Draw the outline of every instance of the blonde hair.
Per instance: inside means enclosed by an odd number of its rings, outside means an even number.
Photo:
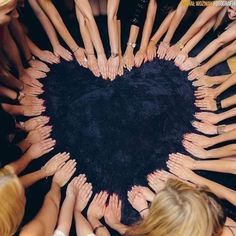
[[[218,217],[218,212],[220,208],[214,207],[206,192],[202,190],[200,191],[180,181],[171,179],[173,180],[168,180],[165,188],[157,194],[150,208],[150,212],[146,218],[132,226],[125,235],[128,236],[196,236],[219,236],[223,228]]]
[[[3,168],[1,169],[0,170],[0,235],[3,236],[10,236],[14,234],[19,226],[24,214],[25,202],[23,195],[23,188],[17,176],[11,173],[7,170]]]

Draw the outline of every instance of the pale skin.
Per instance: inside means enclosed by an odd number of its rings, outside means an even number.
[[[234,108],[230,109],[230,110],[217,114],[210,112],[198,112],[194,114],[195,118],[203,122],[211,124],[216,124],[224,120],[235,116],[236,114],[236,109]]]
[[[195,121],[193,122],[192,123],[193,127],[198,131],[204,134],[209,135],[214,135],[218,134],[217,127],[217,125],[213,125],[208,123]],[[236,129],[236,124],[231,124],[229,125],[224,125],[224,127],[223,132],[227,132],[232,130],[235,129]]]
[[[182,142],[185,149],[188,152],[192,155],[198,158],[203,159],[223,158],[231,157],[236,155],[236,145],[234,144],[232,144],[226,145],[222,147],[209,150],[205,150],[205,149],[192,143],[188,141],[185,140]]]
[[[87,205],[92,195],[92,185],[89,183],[85,182],[78,190],[76,197],[76,200],[74,210],[74,216],[76,228],[76,232],[78,236],[85,236],[93,233],[93,231],[92,227],[85,217],[81,213]]]
[[[22,129],[27,132],[31,131],[38,128],[45,126],[50,120],[50,118],[46,116],[37,116],[39,117],[35,117],[27,120],[28,121],[18,123],[18,127]]]
[[[108,78],[108,67],[107,60],[104,49],[99,32],[99,31],[94,18],[93,15],[91,7],[88,0],[75,0],[76,5],[83,16],[86,19],[87,25],[88,30],[94,47],[96,51],[98,63],[99,70],[104,80]]]
[[[188,71],[194,68],[204,61],[212,55],[221,47],[222,47],[228,43],[231,42],[236,39],[235,35],[236,29],[236,25],[234,24],[228,29],[224,32],[216,39],[211,42],[208,46],[199,53],[196,57],[190,58],[187,59],[180,68],[181,70]]]
[[[51,188],[50,190],[45,197],[44,202],[42,207],[36,216],[29,223],[24,226],[20,233],[21,236],[25,236],[32,235],[33,231],[35,236],[40,235],[50,236],[53,235],[54,228],[55,228],[59,212],[59,208],[61,196],[61,192],[60,189],[67,183],[74,173],[76,169],[76,163],[72,161],[68,161],[61,169],[56,172],[53,178]]]
[[[147,49],[151,34],[154,22],[156,16],[157,8],[157,4],[155,0],[151,0],[148,5],[147,14],[147,18],[146,18],[143,30],[141,43],[140,48],[136,54],[134,60],[135,67],[140,67],[142,63],[147,61]]]
[[[220,63],[226,60],[230,57],[235,54],[236,50],[236,40],[229,45],[225,47],[214,55],[209,61],[201,66],[198,67],[189,72],[188,77],[188,78],[191,82],[193,80],[202,78],[211,68]]]
[[[172,19],[175,13],[175,11],[169,13],[160,26],[156,32],[151,38],[148,45],[147,50],[147,58],[150,62],[151,61],[157,56],[157,48],[156,46],[157,44],[165,33],[166,33],[172,21]]]
[[[168,169],[176,164],[183,166],[192,170],[204,170],[217,172],[235,174],[236,172],[236,158],[228,158],[216,160],[209,160],[211,161],[206,160],[202,161],[203,160],[196,160],[190,157],[191,156],[184,155],[180,153],[173,153],[169,155],[169,159],[167,162]]]
[[[83,49],[79,47],[77,43],[75,42],[73,38],[70,34],[62,20],[62,19],[57,10],[53,4],[52,1],[42,0],[36,0],[47,15],[53,24],[60,35],[74,54],[75,57],[78,63],[82,66],[86,67],[87,63],[85,53]]]
[[[97,227],[98,226],[102,225],[100,221],[104,216],[106,208],[106,204],[108,197],[109,196],[107,192],[103,191],[102,190],[99,194],[95,194],[95,195],[90,205],[89,206],[87,213],[87,218],[93,229]],[[96,233],[97,236],[110,236],[110,234],[106,227],[102,227],[98,229]]]
[[[48,18],[47,16],[41,8],[37,1],[33,0],[29,0],[29,3],[34,12],[36,16],[39,20],[43,27],[50,41],[53,48],[54,54],[58,59],[59,61],[60,57],[67,61],[71,61],[73,59],[72,56],[71,52],[66,49],[60,45],[56,32],[51,22]]]
[[[68,184],[66,192],[66,196],[63,202],[60,212],[58,221],[57,230],[59,230],[65,234],[65,235],[69,235],[73,217],[73,214],[78,193],[83,186],[85,185],[86,181],[86,176],[83,174],[82,174],[77,177],[73,178],[69,184]]]
[[[163,40],[158,48],[157,55],[160,59],[164,59],[165,57],[169,59],[170,56],[173,52],[174,47],[171,47],[170,49],[170,44],[175,32],[177,29],[187,11],[190,1],[188,1],[187,4],[182,4],[182,2],[180,2],[171,20],[170,25],[166,34]]]

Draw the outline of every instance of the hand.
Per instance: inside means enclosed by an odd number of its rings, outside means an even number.
[[[175,65],[179,67],[188,59],[188,54],[182,50],[182,51],[179,52],[175,59]]]
[[[195,116],[197,119],[209,124],[216,124],[220,122],[221,120],[220,114],[215,114],[211,112],[197,112],[199,113],[195,113]]]
[[[192,81],[192,80],[196,79],[200,79],[201,78],[206,74],[207,70],[204,66],[200,66],[196,68],[189,72],[188,76],[188,80]]]
[[[157,54],[159,59],[164,59],[167,52],[170,47],[169,43],[162,41],[159,46],[157,52]]]
[[[45,127],[41,127],[36,129],[29,132],[26,138],[30,143],[31,144],[35,144],[40,142],[50,137],[51,132],[52,130],[52,126],[43,126]]]
[[[134,62],[135,66],[139,68],[144,61],[144,64],[147,60],[146,50],[140,49],[136,54],[134,60]]]
[[[45,63],[40,61],[36,59],[30,59],[32,60],[28,61],[29,65],[36,70],[41,71],[46,73],[50,71],[50,69]]]
[[[59,153],[50,159],[42,168],[45,172],[46,176],[51,176],[55,174],[56,172],[57,171],[62,168],[62,167],[70,157],[70,154],[65,152],[63,153]]]
[[[25,70],[30,77],[34,79],[38,79],[45,78],[47,76],[45,72],[39,71],[31,67],[30,67],[26,69]]]
[[[103,79],[107,79],[108,77],[108,63],[106,57],[104,53],[100,54],[98,56],[98,64],[99,70],[101,74]]]
[[[149,61],[153,61],[154,58],[156,58],[157,52],[157,48],[155,43],[151,40],[148,45],[147,50],[147,57]]]
[[[20,104],[23,105],[28,105],[26,106],[35,105],[42,105],[44,104],[44,100],[42,99],[40,99],[36,97],[29,95],[23,95],[23,96],[19,101]]]
[[[184,63],[180,66],[180,70],[184,71],[188,71],[200,65],[200,64],[197,59],[196,57],[188,57],[190,58],[186,59]]]
[[[128,200],[134,209],[138,211],[139,212],[146,208],[148,208],[148,204],[144,197],[142,193],[141,193],[136,190],[132,189],[131,191],[128,191]]]
[[[133,50],[132,50],[129,48],[127,48],[125,53],[123,57],[124,68],[126,68],[130,71],[131,71],[134,65],[134,57]]]
[[[88,67],[96,77],[98,77],[102,74],[100,74],[98,65],[97,60],[95,56],[96,55],[88,55],[87,58],[88,56],[88,60],[87,64],[88,62]]]
[[[206,123],[198,122],[199,121],[195,121],[191,123],[193,124],[192,125],[197,131],[207,135],[216,135],[217,133],[217,126],[215,125],[210,124]]]
[[[142,194],[146,201],[152,202],[155,196],[155,192],[154,194],[148,187],[140,186],[136,186],[132,187],[132,190],[139,192]]]
[[[198,146],[203,148],[207,148],[214,145],[214,143],[210,137],[205,137],[207,136],[191,133],[189,133],[184,135],[184,140],[185,140],[189,141]]]
[[[114,58],[110,57],[108,61],[108,71],[109,69],[108,76],[111,81],[113,81],[115,79],[118,73],[119,63],[119,58],[118,56]]]
[[[166,55],[165,58],[167,61],[174,60],[180,52],[180,48],[179,48],[178,44],[174,44],[176,45],[171,46],[168,50]]]
[[[120,224],[121,218],[121,211],[122,203],[118,196],[117,195],[113,193],[113,195],[109,197],[109,203],[106,208],[105,211],[104,217],[106,224],[110,226],[111,228],[116,229],[116,226]]]
[[[198,99],[205,98],[209,98],[213,99],[217,98],[217,93],[216,89],[210,88],[204,88],[201,87],[197,89],[197,92],[196,90],[194,94]]]
[[[30,158],[31,160],[36,159],[53,150],[56,143],[56,141],[50,138],[35,144],[31,145],[29,149],[28,149],[26,153]]]
[[[56,183],[61,187],[62,187],[68,182],[75,172],[76,170],[76,161],[74,160],[70,160],[66,162],[62,168],[55,172],[54,176],[52,180],[52,181]]]
[[[43,94],[44,90],[40,87],[32,87],[26,84],[24,84],[24,87],[22,91],[25,95],[36,96],[42,94]]]
[[[121,76],[124,74],[124,68],[123,59],[122,55],[119,55],[119,62],[118,75]]]
[[[87,212],[88,218],[93,218],[99,220],[103,217],[105,212],[106,206],[106,202],[108,197],[108,193],[104,191],[102,191],[98,194],[96,194],[89,207]]]
[[[196,107],[200,108],[200,110],[215,111],[217,111],[217,104],[215,100],[211,98],[207,98],[200,100],[196,100],[194,104],[195,104]]]
[[[25,83],[23,84],[26,84],[32,87],[38,87],[42,88],[43,87],[42,83],[41,83],[36,79],[33,78],[29,76],[27,72],[25,71],[23,75],[21,75],[19,79]]]
[[[60,57],[67,61],[71,61],[73,60],[72,53],[63,47],[59,44],[57,45],[53,48],[53,49],[55,56],[57,56],[59,59]]]
[[[82,212],[84,210],[88,203],[91,197],[93,192],[92,191],[92,184],[90,183],[84,183],[79,189],[78,194],[77,192],[77,197],[75,206],[75,210],[80,211],[78,212]]]
[[[42,61],[43,61],[50,64],[56,64],[60,63],[60,61],[59,57],[55,56],[52,52],[45,50],[40,50],[37,54],[36,56]]]
[[[45,112],[46,109],[47,108],[41,105],[33,105],[29,106],[25,105],[20,105],[21,110],[22,110],[21,114],[28,117],[34,116],[38,116],[42,114],[44,112]]]
[[[24,122],[24,127],[25,131],[29,132],[30,131],[40,127],[42,127],[48,123],[50,119],[49,117],[43,116],[37,116],[39,117],[35,117],[28,120]]]
[[[83,48],[79,47],[74,53],[74,55],[76,59],[80,66],[83,66],[84,68],[88,68],[87,59],[85,54],[85,50]]]

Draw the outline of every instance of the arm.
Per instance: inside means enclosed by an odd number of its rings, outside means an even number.
[[[224,81],[221,85],[216,88],[215,89],[215,96],[213,97],[217,97],[229,88],[235,85],[236,83],[236,73],[233,73],[232,75],[228,77],[228,79]]]
[[[217,183],[200,176],[194,173],[193,173],[189,179],[188,177],[188,180],[193,182],[198,185],[201,185],[206,186],[216,195],[220,198],[224,199],[230,202],[234,205],[236,205],[236,196],[235,191]]]
[[[1,83],[2,83],[7,86],[13,89],[15,89],[19,91],[22,91],[24,88],[24,83],[21,81],[17,79],[11,74],[7,71],[0,71],[0,79]]]
[[[170,44],[171,41],[176,30],[181,22],[187,11],[189,6],[190,0],[185,4],[182,4],[182,0],[180,3],[177,8],[171,21],[170,26],[163,40],[165,42],[169,44]]]
[[[206,64],[202,65],[202,68],[205,73],[213,67],[218,64],[226,60],[231,56],[235,54],[236,50],[236,40],[230,44],[230,45],[226,47],[221,50],[210,59]]]
[[[10,98],[12,100],[16,100],[17,98],[17,93],[15,91],[3,86],[0,86],[0,95],[6,97]]]
[[[74,214],[75,218],[76,232],[78,236],[85,236],[89,234],[92,234],[93,232],[93,230],[91,226],[84,216],[82,215],[80,211],[76,210],[75,210]]]
[[[193,170],[203,170],[219,172],[224,173],[236,174],[236,162],[231,160],[225,160],[219,159],[221,160],[213,160],[207,161],[209,160],[204,161],[198,160],[194,160],[194,163]]]
[[[186,33],[186,34],[178,41],[182,43],[181,44],[185,45],[196,33],[200,31],[203,26],[214,16],[215,16],[221,11],[223,7],[208,6],[210,7],[206,7],[198,17],[194,23],[189,29]]]
[[[234,96],[231,96],[225,99],[221,100],[221,106],[223,109],[236,105],[236,95],[232,95]]]
[[[198,62],[200,63],[204,61],[213,54],[221,47],[231,41],[235,40],[236,38],[235,34],[236,32],[236,26],[233,26],[219,36],[218,38],[214,40],[202,51],[195,57]]]
[[[43,235],[45,236],[49,236],[53,235],[54,228],[55,228],[59,211],[60,202],[61,196],[60,187],[57,183],[53,181],[51,185],[50,191],[47,194],[44,199],[43,206],[33,220],[32,220],[25,226],[24,227],[20,233],[20,236],[31,236],[33,231],[35,236],[39,236]]]
[[[41,7],[47,15],[53,24],[60,35],[66,43],[71,50],[73,52],[77,50],[78,46],[77,44],[72,37],[66,27],[62,19],[57,10],[53,4],[52,1],[44,0],[37,0]]]

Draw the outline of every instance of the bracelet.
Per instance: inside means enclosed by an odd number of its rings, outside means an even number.
[[[220,102],[219,100],[216,104],[217,106],[217,110],[221,110],[222,108],[221,100]]]
[[[157,43],[152,39],[149,41],[155,44],[155,46],[157,46]]]
[[[119,56],[119,53],[117,53],[111,52],[111,58],[115,58]]]
[[[178,42],[178,46],[181,51],[184,47],[184,44],[182,42]]]
[[[96,226],[93,231],[95,235],[97,233],[98,229],[106,227],[103,225],[98,225],[100,226]]]
[[[150,209],[148,208],[149,207],[145,208],[138,212],[141,214],[143,211]]]
[[[15,100],[16,101],[20,102],[23,98],[25,95],[23,92],[19,91],[17,91],[17,96]]]
[[[22,130],[25,130],[26,131],[25,127],[25,123],[23,122],[19,122],[20,127],[21,125]]]
[[[78,51],[80,47],[78,45],[77,48],[74,50],[72,50],[73,54],[77,51]]]
[[[225,129],[226,125],[221,125],[217,126],[217,134],[220,134],[218,135],[225,133]]]
[[[32,54],[31,56],[28,60],[27,58],[27,62],[31,61],[32,60],[36,60],[36,59]]]
[[[129,46],[133,48],[133,50],[136,46],[136,43],[132,42],[127,42],[127,46]]]

